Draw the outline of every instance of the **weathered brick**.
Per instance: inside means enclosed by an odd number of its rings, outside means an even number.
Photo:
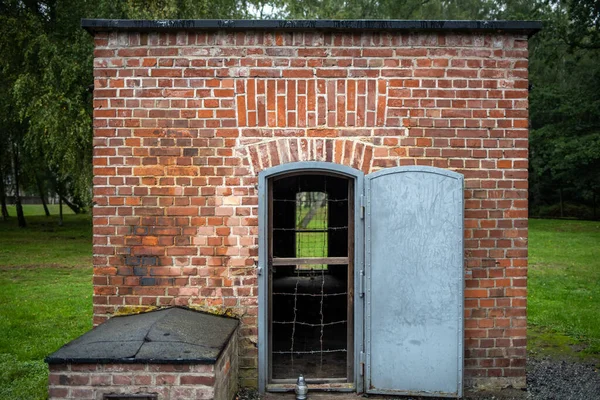
[[[215,380],[214,376],[191,375],[182,375],[180,378],[180,383],[183,385],[200,385],[211,386],[214,384]]]

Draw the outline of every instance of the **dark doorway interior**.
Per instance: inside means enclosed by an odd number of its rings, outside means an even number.
[[[353,219],[353,189],[351,180],[344,177],[321,174],[295,174],[273,179],[270,189],[270,222],[269,226],[270,238],[270,297],[269,317],[270,351],[270,381],[274,383],[294,380],[302,373],[309,382],[351,382],[353,374]]]

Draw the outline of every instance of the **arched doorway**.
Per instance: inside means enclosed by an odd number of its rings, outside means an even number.
[[[309,384],[323,386],[334,385],[339,389],[354,390],[357,377],[355,373],[356,311],[362,312],[362,307],[355,307],[355,285],[360,276],[360,266],[355,262],[362,259],[355,244],[362,239],[362,233],[355,223],[360,210],[357,206],[362,192],[362,173],[351,168],[329,163],[313,162],[300,162],[273,168],[260,174],[261,218],[261,266],[259,342],[259,368],[261,389],[284,390],[302,374]]]

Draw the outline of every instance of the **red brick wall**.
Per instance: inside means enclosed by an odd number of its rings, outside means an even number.
[[[59,364],[50,366],[49,385],[49,399],[102,400],[104,394],[121,394],[125,395],[144,394],[157,394],[159,400],[168,399],[179,400],[192,399],[215,399],[215,378],[214,365],[191,365],[135,364]],[[227,396],[221,399],[228,400]]]
[[[264,168],[296,160],[322,160],[349,165],[367,172],[398,165],[425,165],[451,169],[465,175],[465,224],[466,308],[465,355],[467,385],[524,385],[526,328],[528,100],[526,35],[434,32],[429,33],[225,32],[187,32],[171,33],[97,33],[95,37],[94,146],[94,322],[98,324],[123,307],[181,305],[227,309],[241,317],[240,367],[243,385],[256,384],[257,292],[257,173]]]

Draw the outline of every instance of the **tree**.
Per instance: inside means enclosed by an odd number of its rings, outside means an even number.
[[[3,218],[8,218],[8,213],[5,206],[5,194],[4,181],[12,184],[19,226],[25,227],[26,223],[20,198],[21,190],[21,173],[22,169],[21,156],[24,132],[23,125],[18,116],[18,111],[15,106],[12,90],[19,74],[19,65],[23,58],[22,54],[15,40],[15,36],[18,32],[18,24],[15,18],[15,10],[7,10],[4,3],[0,3],[0,10],[7,12],[0,14],[0,22],[2,26],[0,33],[0,52],[3,56],[0,65],[0,122],[2,127],[1,152],[4,156],[2,165],[3,207]]]
[[[8,107],[0,107],[0,122],[2,123],[2,127],[0,131],[0,207],[3,221],[6,221],[9,217],[6,198],[10,181],[8,176],[11,176],[11,162],[12,158],[11,149],[12,145],[9,136],[8,128],[10,125],[8,116],[4,114],[8,111]],[[2,79],[0,82],[0,102],[5,102],[8,97],[8,91],[7,93],[8,84],[6,79]],[[0,74],[0,78],[5,78],[4,74]]]
[[[534,208],[558,202],[561,216],[566,216],[564,204],[566,200],[590,205],[595,210],[600,191],[600,50],[593,45],[597,43],[597,14],[580,12],[594,2],[575,0],[567,3],[555,2],[552,8],[545,13],[547,23],[544,30],[532,40],[530,78],[533,85],[531,92],[531,201]]]
[[[489,17],[493,10],[502,7],[501,2],[486,0],[410,0],[403,1],[391,0],[346,0],[342,1],[328,0],[310,0],[301,2],[290,0],[281,0],[275,4],[284,11],[284,15],[289,18],[312,19],[342,19],[347,18],[358,19],[484,19]]]
[[[3,154],[11,154],[14,169],[7,175],[7,165],[0,166],[2,182],[10,182],[18,195],[24,178],[29,178],[35,191],[42,192],[45,187],[52,187],[64,203],[77,212],[91,202],[92,154],[92,88],[93,83],[92,68],[93,41],[91,36],[80,27],[80,18],[232,18],[245,16],[247,0],[119,0],[0,0],[0,71],[0,118],[2,133]],[[3,200],[7,189],[1,186]],[[20,222],[24,218],[17,207]]]
[[[572,23],[564,31],[571,47],[594,49],[600,49],[600,3],[596,0],[572,0],[568,2],[568,13]],[[556,1],[557,6],[561,4],[561,1]]]

